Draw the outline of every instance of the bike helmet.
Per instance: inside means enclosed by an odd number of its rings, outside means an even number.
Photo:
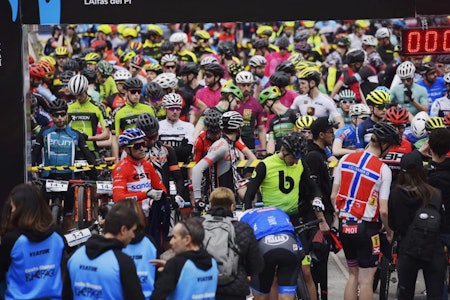
[[[68,49],[64,46],[58,46],[60,47],[56,47],[55,52],[55,56],[68,56],[69,54]]]
[[[389,93],[382,90],[373,90],[368,94],[366,98],[366,102],[369,104],[378,105],[385,104],[389,104],[390,102],[390,95]]]
[[[201,61],[200,64],[201,67],[204,67],[209,64],[214,63],[218,64],[219,63],[216,58],[217,57],[215,57],[211,55],[206,55],[208,56],[204,56]]]
[[[404,124],[408,122],[409,118],[409,114],[407,109],[403,107],[399,106],[391,106],[386,112],[386,121],[387,121],[394,124]]]
[[[182,43],[186,44],[188,41],[188,37],[186,33],[182,32],[175,32],[169,37],[169,41],[172,43]]]
[[[288,58],[288,62],[292,63],[294,67],[294,75],[297,69],[297,65],[304,61],[304,60],[303,56],[299,53],[294,53]],[[279,67],[281,68],[280,63],[277,67],[277,68]]]
[[[125,130],[124,130],[120,136],[119,137],[119,145],[122,146],[131,145],[137,142],[137,141],[144,140],[146,136],[144,132],[141,129],[137,128],[129,128]]]
[[[396,71],[397,77],[398,75],[400,79],[407,79],[414,78],[414,76],[416,69],[414,65],[411,61],[404,61],[398,66]]]
[[[156,74],[160,74],[163,73],[161,65],[158,63],[149,63],[144,65],[144,70],[147,71],[152,71],[156,73]]]
[[[350,47],[351,43],[350,39],[346,36],[342,36],[336,39],[336,45],[339,47],[347,48]]]
[[[258,101],[260,104],[261,105],[265,105],[265,104],[268,100],[272,100],[276,101],[277,100],[281,97],[281,93],[278,87],[276,86],[272,86],[265,89],[260,93],[258,97]]]
[[[149,24],[147,27],[147,33],[150,35],[156,35],[161,36],[163,35],[163,31],[160,26],[159,26],[155,24]]]
[[[163,67],[166,63],[171,62],[177,63],[178,61],[178,57],[176,55],[172,54],[165,54],[167,55],[163,55],[160,62],[160,63]]]
[[[95,41],[91,43],[90,48],[92,48],[96,51],[100,51],[105,49],[106,47],[107,49],[107,42],[104,40],[95,40]]]
[[[384,38],[388,38],[390,37],[390,33],[389,29],[385,27],[382,27],[378,29],[375,34],[375,38],[380,39]]]
[[[280,37],[276,42],[276,45],[281,49],[287,49],[289,47],[290,43],[288,38],[284,36]]]
[[[171,73],[162,73],[158,75],[157,76],[154,80],[157,83],[164,89],[169,89],[167,88],[176,89],[178,83],[178,79],[177,79],[175,74]]]
[[[132,77],[132,75],[128,70],[124,69],[119,69],[114,73],[113,77],[115,81],[124,81]]]
[[[265,65],[267,64],[267,60],[263,57],[265,56],[258,55],[254,55],[256,56],[251,57],[249,61],[249,65],[252,67],[266,66]]]
[[[112,29],[110,25],[106,24],[102,24],[97,27],[97,32],[102,32],[107,35],[111,33],[112,31]]]
[[[297,119],[295,123],[296,127],[301,130],[309,130],[316,117],[308,115],[303,115],[298,118]]]
[[[80,66],[77,60],[72,58],[71,58],[67,60],[63,63],[62,69],[65,70],[71,70],[77,72],[80,70]]]
[[[81,73],[81,74],[87,78],[89,83],[95,83],[96,81],[97,76],[96,71],[88,68],[84,68]]]
[[[370,24],[368,20],[363,20],[359,19],[361,20],[356,20],[354,24],[356,28],[357,27],[362,28],[362,29],[366,29]]]
[[[427,119],[428,121],[429,116],[426,112],[422,111],[419,111],[414,117],[411,123],[411,128],[412,132],[416,138],[420,139],[426,136],[427,134],[426,128],[425,126]]]
[[[221,129],[230,130],[236,130],[242,127],[243,125],[243,117],[238,112],[234,111],[226,111],[221,117],[219,123],[219,125]]]
[[[35,65],[31,65],[29,71],[30,77],[35,78],[39,78],[43,79],[45,77],[46,73],[44,69],[41,65],[37,64],[33,64]]]
[[[243,84],[247,84],[254,83],[254,77],[252,73],[248,71],[242,71],[237,74],[235,79],[236,83]]]
[[[214,76],[218,76],[222,78],[224,75],[225,71],[223,67],[220,64],[216,63],[211,63],[205,66],[205,72],[209,72],[213,74]]]
[[[185,76],[191,74],[195,74],[193,75],[197,76],[200,70],[200,66],[197,63],[193,62],[189,62],[182,66],[182,67],[180,71],[180,76]]]
[[[265,39],[258,39],[253,42],[253,48],[257,49],[268,48],[269,44],[269,42]]]
[[[310,53],[312,50],[311,46],[305,39],[304,41],[300,41],[296,43],[294,48],[295,50],[295,51],[303,53]]]
[[[356,96],[356,95],[352,90],[348,89],[344,89],[339,92],[338,96],[340,100],[355,100]]]
[[[273,34],[273,28],[270,26],[266,25],[262,25],[258,27],[256,31],[256,35],[259,37],[264,37],[262,36],[269,37]]]
[[[174,45],[173,43],[168,41],[164,41],[161,45],[161,48],[160,49],[162,53],[171,52],[175,51],[174,50]]]
[[[122,32],[122,36],[125,37],[137,38],[137,34],[138,36],[136,29],[127,27],[128,28],[124,28]]]
[[[129,45],[129,49],[132,49],[130,50],[137,52],[135,53],[139,53],[141,52],[143,48],[143,44],[141,42],[137,41],[132,41]]]
[[[300,159],[305,155],[306,145],[306,140],[300,132],[291,132],[282,137],[281,143],[284,148],[291,154],[298,159]]]
[[[145,65],[145,61],[143,56],[138,54],[133,57],[132,57],[130,62],[132,66],[133,65],[138,67],[141,68]]]
[[[291,62],[292,61],[287,60],[280,63],[276,66],[275,72],[280,71],[284,72],[290,75],[295,75],[296,71],[295,65]]]
[[[158,133],[159,127],[159,122],[157,118],[153,116],[148,113],[141,113],[138,117],[136,123],[136,127],[142,130],[145,134],[150,136],[156,133]]]
[[[221,94],[223,94],[230,93],[241,100],[243,99],[243,94],[241,90],[234,84],[230,81],[229,81],[222,86],[221,90]]]
[[[365,58],[365,53],[363,50],[359,49],[353,49],[349,51],[348,51],[346,55],[346,59],[348,64],[350,64],[360,62],[364,62]]]
[[[152,99],[159,99],[164,95],[162,87],[156,82],[152,81],[148,83],[146,87],[146,96]]]
[[[134,77],[131,77],[126,80],[123,85],[123,88],[127,90],[138,89],[142,89],[143,85],[142,81],[138,78]]]
[[[302,41],[306,41],[309,37],[309,30],[305,29],[304,29],[295,33],[294,38],[294,42],[298,43],[298,42]]]
[[[420,67],[420,73],[423,75],[425,75],[429,73],[430,72],[434,72],[436,71],[436,67],[434,63],[432,62],[424,62],[426,63],[422,63],[422,65]]]
[[[63,99],[58,98],[48,104],[48,108],[50,112],[62,111],[66,111],[68,110],[68,106],[66,101]]]
[[[320,82],[321,76],[320,72],[314,67],[308,67],[299,72],[298,77],[298,79],[303,80],[309,81],[313,80],[315,82],[316,86],[318,86]]]
[[[285,87],[289,85],[290,83],[290,76],[288,73],[281,71],[276,71],[269,77],[269,81],[271,84],[271,85],[279,87]]]
[[[104,60],[100,60],[97,64],[97,70],[102,74],[108,76],[112,75],[114,70],[113,67],[108,61]]]
[[[236,26],[237,25],[233,22],[224,22],[220,24],[222,25],[221,26],[228,29],[235,28]]]
[[[122,64],[128,61],[133,58],[133,57],[137,55],[135,51],[128,49],[127,49],[119,56],[119,60]]]
[[[303,24],[304,27],[307,28],[314,28],[315,26],[315,21],[304,21]]]
[[[52,78],[56,70],[55,66],[50,63],[51,62],[45,61],[39,61],[35,64],[41,66],[45,72],[45,77],[50,78]]]
[[[96,52],[92,52],[85,55],[84,59],[87,64],[97,64],[101,59],[101,55]]]
[[[197,41],[202,40],[209,40],[211,37],[209,33],[205,30],[197,30],[194,34],[194,36]]]
[[[167,108],[168,107],[182,107],[182,99],[180,95],[176,93],[169,93],[164,96],[163,97],[162,101],[162,105]]]
[[[378,142],[384,142],[389,144],[390,145],[399,145],[400,143],[400,137],[397,128],[392,125],[388,123],[383,121],[384,122],[379,122],[374,125],[373,129],[373,133],[377,138]]]
[[[297,64],[296,65],[296,69],[300,75],[301,71],[302,71],[307,68],[312,68],[317,70],[318,72],[319,70],[317,66],[314,62],[306,61],[302,61]]]
[[[229,64],[227,68],[228,68],[228,71],[229,75],[235,78],[237,74],[245,69],[243,65],[238,63],[233,62]]]
[[[448,127],[450,126],[450,112],[446,114],[443,119],[445,125]]]
[[[370,116],[371,114],[370,108],[366,105],[361,103],[358,103],[351,105],[349,109],[349,116],[351,117],[355,116],[357,117],[362,115],[366,115]]]
[[[372,35],[364,35],[361,40],[362,40],[362,44],[364,45],[376,47],[378,42],[376,38]]]
[[[436,116],[430,116],[427,120],[425,124],[425,127],[428,132],[430,132],[434,129],[441,128],[446,128],[442,117]]]
[[[218,110],[210,108],[209,108],[203,113],[204,119],[204,125],[208,131],[214,132],[218,132],[221,129],[219,124],[221,119],[222,115]]]
[[[70,70],[65,70],[67,71],[63,71],[60,75],[60,81],[63,83],[68,83],[72,77],[76,75],[76,73],[74,71]]]
[[[68,89],[71,94],[75,96],[77,96],[83,93],[83,92],[87,91],[89,83],[87,78],[84,75],[78,74],[70,78],[70,79],[68,83]]]
[[[450,72],[446,73],[443,77],[444,81],[446,84],[450,84]]]

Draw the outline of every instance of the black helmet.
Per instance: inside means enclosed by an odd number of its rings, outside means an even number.
[[[298,159],[299,159],[305,154],[306,146],[306,140],[300,132],[291,132],[282,137],[282,145],[289,153],[293,155]]]
[[[365,58],[365,54],[363,50],[359,49],[352,49],[354,50],[350,50],[346,55],[346,59],[348,64],[350,64],[358,62],[364,62]]]
[[[227,41],[223,41],[218,44],[218,50],[219,54],[224,54],[227,59],[231,59],[234,54],[233,47],[232,43]]]
[[[290,43],[289,39],[287,37],[283,36],[281,37],[277,40],[276,45],[281,49],[287,49],[289,47]]]
[[[180,75],[183,76],[191,74],[198,75],[200,68],[200,67],[197,63],[193,62],[188,62],[182,67],[180,71]]]
[[[65,100],[58,98],[48,104],[48,108],[50,112],[61,111],[67,111],[68,107],[67,103]]]
[[[143,85],[142,81],[139,79],[135,77],[133,77],[126,80],[123,85],[123,88],[127,90],[136,89],[142,89]]]
[[[210,108],[205,111],[203,115],[204,117],[204,125],[208,131],[215,132],[221,131],[220,130],[220,125],[219,125],[222,114],[217,110],[212,108]]]
[[[436,71],[436,67],[434,63],[432,62],[426,62],[421,65],[419,69],[421,74],[424,75],[425,75],[432,71]]]
[[[211,63],[205,66],[205,72],[209,72],[213,74],[214,76],[218,76],[223,77],[225,72],[223,67],[220,64],[216,63]]]
[[[265,39],[258,39],[253,42],[253,48],[257,49],[268,48],[269,44],[269,42]]]
[[[270,83],[274,86],[281,87],[285,87],[289,85],[290,83],[290,76],[286,72],[280,71],[276,71],[271,75],[269,79]]]
[[[67,60],[63,63],[63,67],[62,65],[63,70],[70,70],[76,72],[78,72],[80,68],[80,64],[79,63],[76,59],[71,58]]]
[[[146,87],[146,96],[147,96],[152,99],[160,99],[163,95],[163,91],[162,87],[156,82],[152,81],[148,83]]]
[[[295,75],[296,71],[295,66],[293,63],[288,60],[282,62],[277,65],[275,71],[282,71],[291,75]]]
[[[81,73],[83,75],[87,78],[89,83],[95,83],[97,78],[96,71],[88,68],[84,68]]]
[[[60,81],[63,83],[67,84],[70,80],[72,77],[76,75],[76,72],[71,70],[64,70],[60,75]]]
[[[142,113],[137,117],[136,127],[140,129],[147,135],[152,135],[158,132],[159,128],[159,122],[157,118],[147,113]]]
[[[160,50],[162,53],[169,52],[169,51],[172,52],[174,51],[174,44],[168,41],[164,41],[161,45]]]
[[[379,122],[374,125],[373,133],[377,138],[379,142],[385,142],[390,144],[391,145],[399,145],[400,143],[400,137],[397,128],[390,124],[386,122]]]

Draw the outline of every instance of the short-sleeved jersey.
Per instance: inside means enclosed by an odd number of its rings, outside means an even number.
[[[352,124],[350,124],[337,129],[335,133],[335,140],[337,140],[342,144],[342,148],[351,149],[355,149],[357,140],[356,139],[356,127]]]
[[[154,117],[155,115],[153,108],[147,104],[139,103],[133,106],[127,102],[121,108],[117,109],[114,113],[114,130],[117,137],[123,130],[130,128],[136,127],[136,124],[138,116],[143,113],[148,113]]]
[[[306,94],[297,96],[291,106],[292,109],[296,109],[300,111],[301,115],[309,115],[317,117],[330,117],[334,119],[340,115],[334,102],[331,98],[326,95],[320,92],[316,98],[312,99]]]
[[[264,125],[263,119],[265,115],[265,113],[263,109],[256,99],[251,95],[247,101],[242,101],[239,106],[234,110],[240,113],[243,117],[244,123],[241,129],[241,137],[250,149],[254,149],[255,129],[257,126]]]
[[[399,84],[391,89],[391,103],[396,104],[400,104],[404,107],[413,115],[417,114],[418,112],[417,108],[410,102],[405,103],[404,91],[405,87],[403,83]],[[429,97],[426,89],[422,86],[415,83],[411,86],[412,97],[416,101],[423,105],[429,105]]]
[[[284,114],[274,116],[270,121],[269,130],[268,129],[269,136],[269,140],[275,140],[275,150],[279,150],[281,147],[281,141],[282,137],[289,133],[293,131],[296,121],[300,115],[299,110],[292,109],[288,109]]]

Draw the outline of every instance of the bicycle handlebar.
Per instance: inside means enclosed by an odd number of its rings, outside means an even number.
[[[306,223],[304,223],[294,227],[296,232],[299,234],[303,232],[304,231],[314,228],[324,220],[322,218],[318,218],[318,219],[313,220]]]

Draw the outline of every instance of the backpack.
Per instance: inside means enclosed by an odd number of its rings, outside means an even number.
[[[436,252],[437,247],[439,247],[441,218],[440,209],[440,195],[438,196],[434,195],[428,203],[418,209],[415,214],[412,222],[409,226],[406,234],[400,244],[403,252],[414,258],[426,261],[430,261]]]
[[[203,245],[207,252],[213,256],[216,259],[219,271],[218,282],[219,285],[225,285],[230,283],[236,279],[238,271],[239,255],[239,250],[236,241],[235,229],[232,222],[237,220],[230,217],[213,216],[208,214],[205,214],[203,224],[205,235],[203,242]]]

